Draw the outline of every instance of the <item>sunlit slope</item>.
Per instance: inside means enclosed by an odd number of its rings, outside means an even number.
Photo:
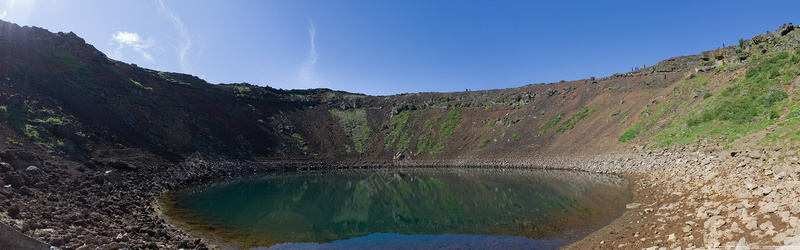
[[[509,89],[440,93],[412,93],[389,96],[369,96],[325,89],[301,90],[282,90],[248,84],[211,84],[191,75],[155,71],[110,59],[73,33],[52,33],[47,30],[2,23],[0,38],[0,119],[7,132],[2,139],[8,145],[35,145],[54,154],[86,159],[97,149],[109,147],[130,147],[145,148],[162,155],[176,157],[194,152],[236,158],[260,157],[327,160],[456,159],[564,155],[582,155],[670,147],[689,150],[793,145],[797,142],[800,112],[797,75],[800,71],[800,33],[794,26],[784,25],[775,32],[744,40],[738,45],[707,51],[697,55],[675,57],[643,69],[606,77],[578,76],[588,79],[545,84],[535,84]]]

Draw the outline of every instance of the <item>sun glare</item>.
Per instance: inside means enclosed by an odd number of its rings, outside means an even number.
[[[30,21],[31,16],[34,12],[36,4],[41,1],[33,0],[6,0],[4,4],[0,4],[0,19],[17,23],[27,23],[27,21]],[[53,1],[54,4],[59,1]]]

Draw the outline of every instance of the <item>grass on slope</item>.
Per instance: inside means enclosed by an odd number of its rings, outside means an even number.
[[[786,145],[790,143],[796,143],[800,142],[800,103],[787,102],[787,107],[788,111],[783,122],[779,123],[777,127],[773,131],[766,134],[758,143],[764,146],[771,146]]]
[[[563,115],[564,114],[559,114],[558,116],[553,119],[550,120],[541,126],[540,130],[537,135],[538,136],[540,136],[547,132],[547,131],[558,123],[561,119]]]
[[[387,149],[394,148],[399,151],[403,151],[407,149],[409,142],[410,144],[411,137],[404,133],[404,129],[408,120],[410,116],[411,111],[405,110],[396,115],[392,116],[390,121],[392,130],[385,138],[385,148]]]
[[[618,140],[623,143],[632,140],[640,134],[645,132],[649,129],[653,127],[659,121],[662,116],[671,105],[666,103],[657,102],[657,110],[653,110],[650,106],[652,104],[648,104],[646,109],[639,114],[639,122],[635,123],[625,130]]]
[[[560,125],[557,127],[556,132],[561,133],[566,132],[566,131],[571,129],[581,120],[592,115],[594,113],[595,109],[592,108],[582,107],[578,112],[574,113],[571,117],[566,120]]]
[[[438,143],[434,146],[429,148],[428,151],[430,154],[441,151],[445,148],[444,141],[448,139],[453,135],[455,126],[459,124],[461,119],[462,114],[461,109],[457,107],[449,111],[446,116],[444,120],[440,126]]]
[[[44,124],[59,125],[64,125],[69,122],[71,126],[75,126],[71,119],[53,110],[44,107],[34,100],[25,100],[23,105],[7,106],[0,106],[0,121],[3,121],[10,125],[16,130],[27,137],[31,141],[40,146],[53,150],[58,153],[77,150],[80,145],[72,141],[78,137],[85,137],[84,134],[76,130],[74,134],[63,134],[57,136],[47,130]],[[14,141],[13,144],[20,145],[23,143]],[[7,144],[14,140],[6,141]]]
[[[366,112],[363,108],[358,109],[341,111],[333,109],[329,112],[339,119],[339,122],[345,134],[353,141],[357,153],[365,153],[367,146],[372,131],[368,124]]]
[[[440,132],[441,133],[439,141],[440,144],[451,137],[454,133],[453,131],[456,125],[460,122],[462,114],[461,109],[457,107],[451,110],[446,116],[444,121],[441,125]]]
[[[761,130],[775,123],[782,115],[781,107],[787,105],[788,95],[783,86],[790,84],[800,71],[800,48],[791,53],[786,51],[779,52],[771,51],[763,55],[757,55],[750,63],[744,77],[733,80],[724,87],[716,94],[710,96],[692,112],[679,119],[655,137],[659,146],[670,146],[676,143],[681,144],[695,142],[704,138],[723,139],[730,142],[750,133]]]
[[[440,125],[438,132],[434,128],[434,122],[431,120],[426,120],[422,127],[422,131],[432,131],[428,134],[421,134],[418,139],[417,146],[418,152],[426,152],[430,154],[444,150],[445,147],[444,142],[454,134],[455,127],[460,123],[462,115],[461,108],[457,107],[449,111]]]
[[[76,71],[84,67],[85,63],[78,58],[70,52],[61,50],[45,50],[43,49],[36,52],[48,62],[53,63],[55,67],[66,72],[71,72]]]

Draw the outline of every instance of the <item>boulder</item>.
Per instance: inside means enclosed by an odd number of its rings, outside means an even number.
[[[11,185],[11,187],[20,187],[25,185],[25,179],[18,172],[14,171],[10,172],[8,172],[3,174],[3,179],[5,184],[7,185]]]
[[[0,162],[0,173],[11,172],[9,171],[14,171],[14,168],[8,163],[4,162]]]
[[[757,49],[760,53],[765,54],[768,50],[768,46],[763,45],[765,44],[760,44]]]
[[[38,138],[45,141],[50,140],[50,138],[53,138],[54,136],[50,131],[43,127],[44,126],[39,125],[39,126],[32,127],[38,134]]]
[[[701,53],[700,58],[701,60],[706,61],[710,61],[712,57],[711,52],[709,51],[705,51]]]
[[[54,130],[55,132],[56,124],[49,122],[43,122],[39,123],[39,127],[40,126],[47,130],[53,132]]]
[[[38,178],[44,176],[44,171],[39,168],[35,166],[30,166],[25,169],[25,172],[29,174]]]
[[[786,42],[786,45],[795,48],[800,47],[800,35],[794,35],[790,37],[789,37]]]
[[[740,46],[742,50],[746,50],[751,47],[754,43],[755,42],[751,39],[750,39],[743,41]]]
[[[67,123],[56,126],[55,131],[52,132],[58,137],[70,139],[76,136],[76,134],[78,131],[75,125],[74,125],[70,123]]]
[[[106,164],[110,167],[120,170],[130,171],[138,169],[137,168],[137,167],[127,162],[123,161],[111,161]]]
[[[118,171],[110,170],[105,172],[103,176],[103,179],[113,185],[116,186],[122,183],[122,178]]]
[[[1,158],[8,163],[15,169],[19,169],[26,168],[29,166],[38,166],[36,167],[42,166],[42,162],[39,157],[29,152],[21,150],[11,150],[0,153],[0,158]]]
[[[33,191],[27,187],[23,186],[17,190],[18,193],[23,195],[26,196],[33,196]]]
[[[800,247],[800,235],[799,235],[792,237],[788,238],[784,241],[785,245],[791,247]],[[792,249],[790,248],[783,248],[786,249]],[[780,247],[779,249],[781,249]]]
[[[743,54],[739,54],[739,59],[740,61],[744,61],[748,59],[749,58],[749,54],[747,53],[741,53]]]
[[[718,66],[714,65],[711,65],[707,66],[699,66],[697,69],[698,71],[703,72],[715,69]]]
[[[775,243],[783,243],[784,241],[787,237],[786,233],[779,233],[775,235],[772,240]]]
[[[630,203],[626,205],[626,209],[635,209],[640,207],[642,205],[639,203]]]
[[[795,26],[791,23],[787,23],[789,24],[784,24],[778,28],[775,32],[775,34],[777,34],[781,36],[785,36],[786,35],[795,29]]]
[[[749,249],[749,246],[744,237],[742,237],[738,242],[735,248],[736,249]]]
[[[769,31],[768,30],[765,36],[766,43],[773,44],[775,43],[775,37],[773,33]]]
[[[777,164],[774,166],[773,167],[773,171],[776,173],[793,174],[795,173],[795,169],[792,167],[786,164],[780,163],[782,164]]]
[[[766,39],[765,35],[763,34],[756,34],[751,40],[750,38],[751,44],[752,45],[756,45],[761,43],[765,41]]]
[[[749,153],[748,156],[749,157],[752,159],[757,160],[762,158],[763,156],[763,154],[759,151],[753,151]]]
[[[20,213],[21,212],[19,207],[17,205],[13,205],[8,208],[7,212],[9,216],[14,217],[18,216]]]

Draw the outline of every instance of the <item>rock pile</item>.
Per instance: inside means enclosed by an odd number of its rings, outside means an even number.
[[[576,169],[633,176],[638,176],[634,182],[634,190],[638,195],[651,194],[641,205],[628,206],[637,218],[636,224],[645,224],[631,237],[624,237],[611,245],[619,247],[647,248],[658,249],[662,247],[689,249],[699,247],[709,248],[747,246],[751,247],[796,246],[800,240],[800,171],[797,157],[781,157],[781,151],[732,151],[728,152],[663,153],[632,155],[605,156],[587,160],[583,165],[573,165]]]

